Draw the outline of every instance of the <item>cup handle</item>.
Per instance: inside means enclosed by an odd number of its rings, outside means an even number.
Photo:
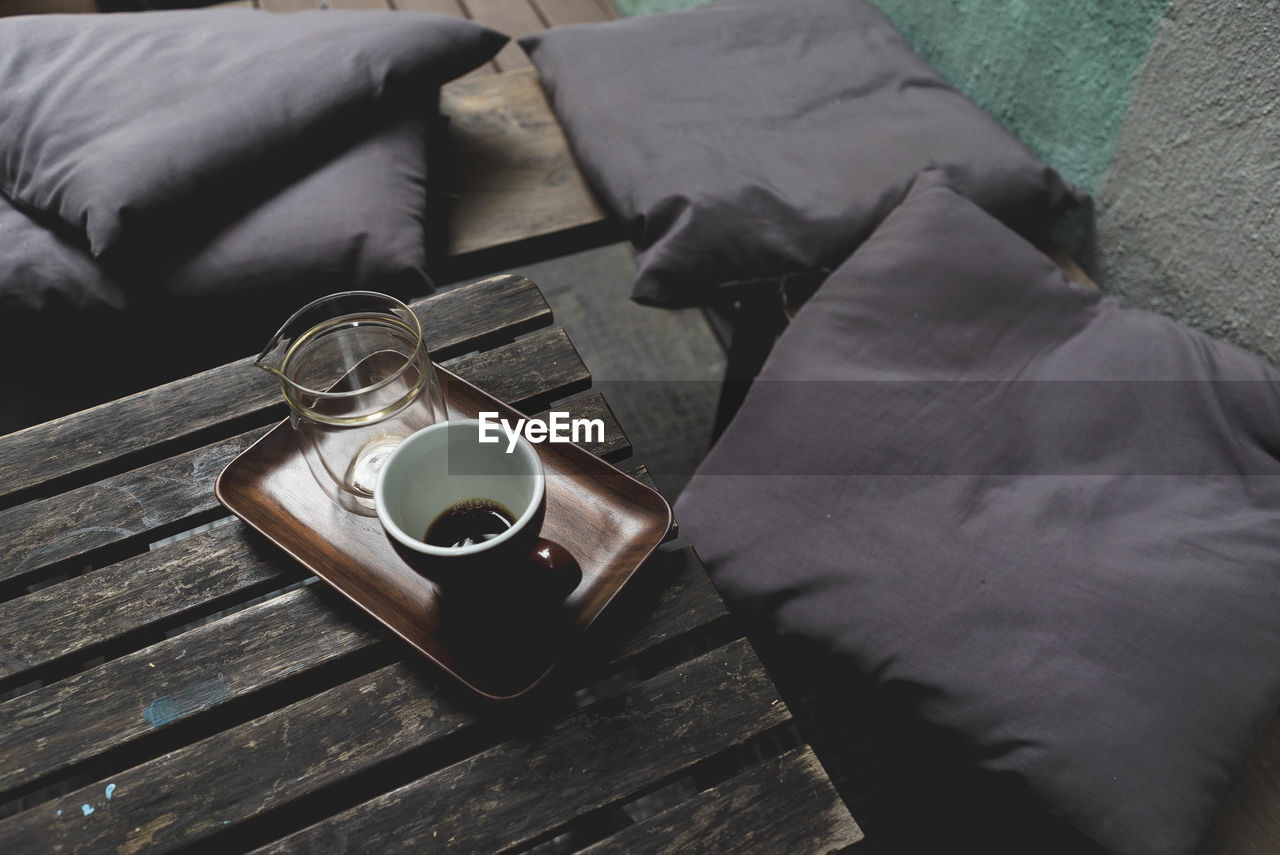
[[[562,546],[550,540],[538,537],[528,555],[530,563],[542,570],[550,586],[548,593],[562,599],[575,589],[581,580],[582,572],[579,563],[569,551]]]

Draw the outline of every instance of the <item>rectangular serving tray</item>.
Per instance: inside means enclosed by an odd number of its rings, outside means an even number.
[[[660,494],[576,445],[549,442],[536,445],[546,476],[547,512],[542,534],[570,550],[582,567],[582,581],[558,608],[529,609],[504,599],[498,590],[488,601],[459,601],[444,597],[432,583],[414,571],[395,553],[376,518],[350,514],[329,498],[315,481],[286,420],[229,463],[216,481],[215,494],[223,505],[460,682],[488,699],[513,699],[533,689],[572,648],[574,643],[613,599],[668,532],[672,518],[670,506]],[[503,418],[516,419],[523,414],[441,367],[437,369],[450,416],[475,418],[480,411],[497,411]]]

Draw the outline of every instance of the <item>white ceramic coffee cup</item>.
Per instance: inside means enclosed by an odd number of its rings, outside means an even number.
[[[378,477],[374,498],[377,517],[399,555],[413,568],[442,587],[479,589],[492,584],[534,581],[564,594],[576,586],[581,571],[566,550],[539,537],[546,511],[546,479],[537,450],[522,436],[509,452],[507,442],[482,443],[477,419],[455,419],[423,428],[405,439],[387,458]],[[429,526],[446,510],[468,499],[486,499],[503,507],[515,517],[509,529],[486,541],[459,547],[435,546],[422,541]],[[572,563],[572,586],[560,591],[570,581],[565,562]]]

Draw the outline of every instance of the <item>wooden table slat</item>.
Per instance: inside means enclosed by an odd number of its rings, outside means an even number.
[[[401,661],[209,738],[115,775],[0,824],[0,849],[24,852],[27,845],[71,842],[92,848],[137,847],[134,851],[158,851],[194,842],[237,823],[305,796],[473,724],[474,718],[433,688],[431,672]],[[661,619],[645,628],[635,642],[617,653],[622,658],[666,640],[674,632],[688,631],[717,615],[713,606],[704,614],[684,614],[684,622]],[[688,550],[682,554],[681,579],[693,582],[705,575]],[[97,815],[95,822],[78,827],[58,820],[59,809],[68,820],[82,815],[81,804],[91,804]],[[198,789],[173,788],[170,783],[198,776],[203,785]],[[107,783],[113,784],[113,799],[108,803],[103,794]],[[714,598],[704,592],[701,599],[710,606]]]
[[[17,817],[13,823],[0,822],[0,846],[9,851],[29,851],[62,843],[93,851],[161,852],[195,843],[246,819],[306,796],[397,755],[459,731],[471,721],[460,707],[443,702],[419,672],[404,663],[396,663],[277,711],[105,779],[114,786],[112,801],[105,800],[105,783],[94,784]],[[173,787],[172,782],[199,777],[200,788]],[[90,820],[84,820],[83,803],[96,809]]]
[[[96,467],[160,444],[191,435],[225,421],[258,413],[282,402],[278,382],[246,358],[150,390],[0,437],[0,470],[5,476],[0,486],[0,500],[45,481]],[[412,304],[424,326],[424,335],[437,361],[488,346],[551,324],[552,314],[539,290],[524,277],[503,275],[446,291]],[[264,342],[272,331],[264,329]]]
[[[571,418],[600,419],[604,425],[604,435],[602,442],[590,442],[582,444],[584,448],[599,457],[608,461],[615,462],[631,455],[631,445],[616,417],[603,395],[597,392],[592,392],[557,403],[554,408],[543,410],[529,418],[546,422],[552,409],[557,412],[567,412]]]
[[[737,855],[774,855],[785,852],[830,853],[861,841],[865,835],[851,817],[811,748],[795,748],[778,757],[765,760],[732,779],[700,793],[685,802],[616,833],[581,851],[580,855],[638,855],[686,851],[733,853]]]
[[[77,655],[158,624],[168,623],[199,608],[209,609],[222,602],[266,592],[306,577],[305,569],[237,521],[0,604],[0,675],[9,683],[65,657]]]
[[[435,692],[428,677],[401,661],[224,732],[104,779],[112,786],[112,799],[105,798],[106,783],[96,783],[0,823],[0,846],[7,851],[29,851],[66,844],[102,851],[161,852],[198,842],[259,815],[302,800],[313,793],[475,725],[475,716]],[[720,661],[731,661],[740,673],[733,676],[742,693],[704,711],[698,739],[726,740],[715,725],[732,722],[739,733],[776,723],[778,713],[767,694],[771,687],[741,650],[716,651]],[[755,723],[729,702],[742,696],[756,702],[756,710],[772,713],[773,719]],[[709,661],[686,666],[693,673],[682,680],[686,684],[718,666]],[[203,783],[200,788],[173,787],[171,783],[197,777]],[[93,808],[93,821],[85,821],[84,804]],[[652,680],[641,688],[652,690]]]
[[[268,430],[259,429],[41,500],[36,500],[0,511],[0,539],[9,549],[0,566],[0,583],[23,578],[52,565],[81,557],[93,550],[134,538],[218,507],[212,488],[219,473],[231,459]],[[499,398],[525,408],[583,390],[590,384],[590,375],[562,329],[541,331],[511,344],[448,363],[452,370]],[[77,527],[76,520],[90,519],[93,523]]]
[[[625,629],[628,633],[618,640],[612,655],[613,662],[636,657],[661,642],[666,642],[718,621],[729,620],[729,614],[695,552],[690,546],[670,552],[659,552],[646,563],[633,582],[619,594],[619,608],[615,607],[603,627],[593,627],[587,638],[593,648],[602,636]],[[620,614],[628,609],[637,609],[642,601],[649,607],[640,610],[640,619]]]
[[[646,785],[667,778],[703,758],[743,743],[790,717],[748,644],[740,639],[556,722],[544,733],[509,741],[330,818],[258,851],[267,852],[338,852],[507,851],[522,847],[584,813],[630,798]]]
[[[403,11],[415,11],[449,15],[456,17],[468,17],[465,10],[462,6],[460,0],[391,0],[391,4],[395,9]]]
[[[24,782],[55,774],[75,764],[130,743],[176,721],[208,711],[369,646],[388,637],[373,621],[338,598],[309,588],[293,591],[59,682],[0,703],[0,719],[8,725],[0,734],[0,793]]]
[[[388,636],[363,615],[328,592],[304,588],[281,596],[0,704],[0,719],[8,725],[0,734],[0,794],[27,782],[50,777],[108,751],[117,751],[172,723],[200,715],[371,646]],[[691,549],[673,556],[657,555],[639,575],[653,574],[664,586],[657,595],[655,608],[616,650],[615,659],[630,657],[667,640],[725,617],[724,608]],[[12,824],[0,821],[0,852],[7,832]]]
[[[589,388],[592,377],[563,329],[553,328],[534,333],[511,344],[474,355],[444,362],[445,366],[488,393],[524,411],[534,406],[541,408],[554,400]]]
[[[205,532],[0,604],[0,679],[8,682],[62,658],[77,654],[201,608],[207,610],[218,602],[259,592],[303,578],[305,572],[297,563],[269,545],[237,520],[220,528]],[[630,445],[603,397],[593,393],[558,406],[577,418],[600,418],[606,424],[605,442],[585,446],[592,452],[611,460],[630,453]],[[75,615],[74,621],[65,620],[64,615]]]
[[[47,567],[82,557],[93,550],[152,533],[217,505],[212,488],[221,469],[266,432],[267,428],[258,429],[45,499],[37,500],[0,511],[0,542],[5,544],[6,554],[0,565],[0,582],[19,580]]]

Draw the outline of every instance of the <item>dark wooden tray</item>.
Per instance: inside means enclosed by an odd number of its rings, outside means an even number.
[[[543,535],[567,547],[581,563],[583,580],[559,607],[532,609],[496,597],[488,603],[447,598],[396,555],[376,519],[346,513],[324,494],[302,458],[290,425],[284,421],[227,465],[216,482],[215,494],[222,504],[459,681],[489,699],[519,697],[539,683],[597,617],[664,537],[671,523],[671,508],[661,495],[576,445],[544,443],[537,446],[546,473],[547,509]],[[510,420],[523,415],[443,368],[437,368],[451,417],[475,417],[480,410],[497,411]]]

